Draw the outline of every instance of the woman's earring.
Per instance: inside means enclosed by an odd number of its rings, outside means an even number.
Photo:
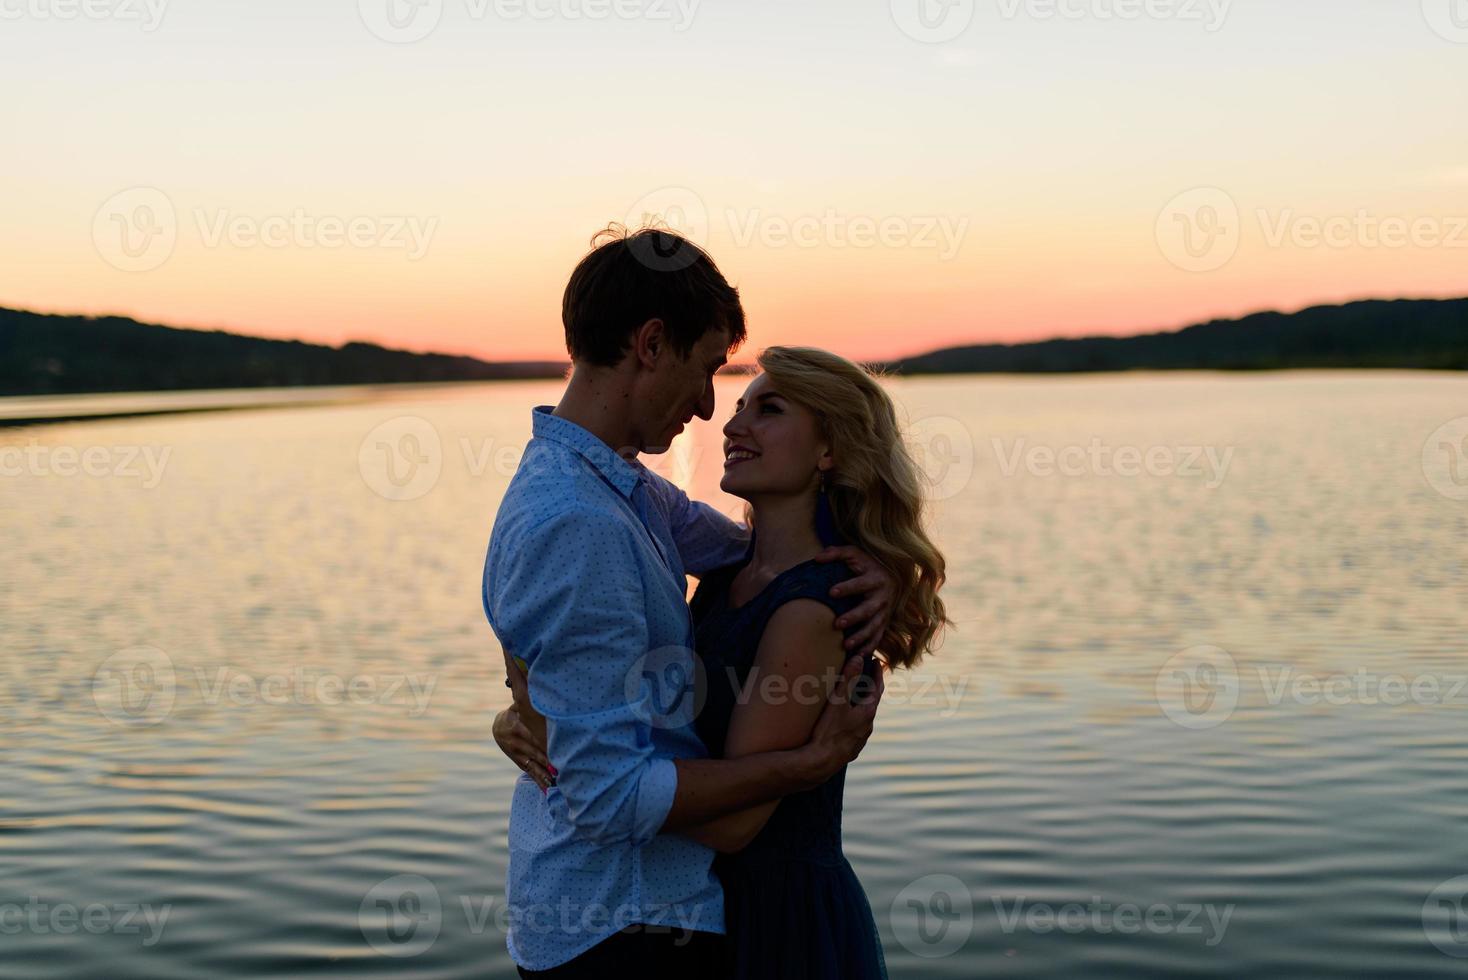
[[[834,516],[827,490],[829,481],[829,471],[821,471],[820,491],[817,502],[815,520],[818,539],[823,546],[829,547],[846,544],[845,540],[836,528]]]

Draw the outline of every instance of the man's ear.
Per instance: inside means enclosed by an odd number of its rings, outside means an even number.
[[[638,328],[633,335],[632,350],[639,364],[643,367],[650,370],[655,368],[659,359],[667,350],[667,341],[663,320],[654,318],[647,321]]]

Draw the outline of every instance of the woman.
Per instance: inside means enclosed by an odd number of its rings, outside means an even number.
[[[853,602],[829,597],[830,586],[850,575],[844,566],[813,561],[826,544],[853,543],[881,562],[900,584],[892,619],[877,651],[886,668],[911,667],[930,649],[947,618],[938,592],[944,580],[944,560],[922,528],[922,499],[916,469],[902,443],[891,398],[864,369],[834,354],[809,348],[774,347],[758,357],[761,369],[724,428],[726,459],[721,489],[746,500],[754,538],[744,561],[704,577],[692,601],[697,650],[705,669],[706,701],[694,724],[713,757],[730,757],[800,746],[807,740],[847,655],[835,622]],[[887,976],[870,904],[840,848],[844,770],[822,786],[704,824],[687,834],[718,850],[734,976],[754,980],[863,980]],[[543,757],[544,745],[527,745],[527,732],[511,711],[496,719],[496,739],[511,758]]]

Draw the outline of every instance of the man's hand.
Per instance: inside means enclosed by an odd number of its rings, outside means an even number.
[[[864,748],[874,729],[874,721],[884,688],[884,680],[880,670],[871,680],[862,674],[863,658],[856,656],[848,659],[812,732],[809,742],[798,751],[806,781],[811,789],[825,782],[844,766],[855,760]]]
[[[498,714],[493,725],[493,733],[496,743],[504,754],[534,779],[543,792],[555,785],[558,772],[548,759],[545,719],[538,713],[530,702],[527,676],[520,664],[505,653],[507,682],[512,691],[513,705]]]
[[[856,595],[866,597],[861,604],[836,620],[836,627],[843,630],[852,625],[860,626],[845,642],[845,648],[861,655],[870,655],[875,651],[890,622],[898,584],[894,577],[865,552],[853,546],[828,547],[815,559],[820,562],[844,561],[856,576],[833,587],[830,594],[834,597]]]

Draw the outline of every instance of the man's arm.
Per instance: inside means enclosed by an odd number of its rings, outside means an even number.
[[[857,757],[871,735],[883,685],[877,678],[871,699],[852,703],[852,689],[862,681],[860,657],[850,658],[821,707],[818,721],[798,748],[766,751],[723,760],[678,760],[680,782],[678,796],[662,830],[677,833],[773,801],[790,794],[820,786]],[[768,814],[758,822],[761,827]]]
[[[648,470],[646,474],[649,488],[661,501],[668,516],[670,529],[687,573],[700,577],[709,571],[735,563],[743,558],[750,539],[749,527],[731,520],[706,503],[690,500],[685,492],[660,475]],[[872,557],[854,546],[829,547],[816,559],[823,562],[842,561],[853,571],[855,577],[832,588],[831,596],[853,595],[863,597],[862,603],[841,617],[836,628],[849,631],[845,649],[857,654],[869,655],[875,652],[890,621],[897,594],[898,581]]]
[[[628,678],[650,650],[643,584],[632,529],[615,514],[585,508],[553,516],[537,525],[510,531],[491,553],[485,602],[505,651],[528,664],[528,704],[545,719],[547,755],[560,771],[558,786],[567,816],[578,837],[595,842],[645,842],[657,834],[673,801],[678,775],[672,759],[654,757],[649,722],[647,685],[629,687]]]
[[[877,703],[833,705],[812,739],[798,749],[758,754],[735,760],[658,759],[653,756],[651,734],[653,689],[645,677],[628,677],[644,663],[649,643],[641,581],[628,530],[608,514],[576,513],[559,516],[507,543],[492,570],[487,605],[503,646],[530,665],[523,712],[544,716],[548,758],[555,766],[569,819],[579,834],[588,840],[645,842],[661,831],[681,829],[821,783],[857,754],[870,734]],[[859,673],[859,661],[852,659],[850,674]]]
[[[708,572],[741,561],[751,539],[748,525],[732,520],[707,503],[691,500],[684,491],[657,473],[646,470],[647,487],[661,502],[683,565],[688,574],[701,577]]]
[[[845,656],[840,633],[834,629],[835,612],[823,604],[812,600],[797,600],[782,606],[770,620],[760,641],[754,668],[763,677],[780,677],[783,682],[779,689],[789,693],[779,698],[756,698],[740,702],[734,709],[724,748],[725,758],[732,759],[796,748],[809,740],[837,680]],[[779,803],[770,801],[685,830],[683,834],[728,854],[744,849],[763,828]]]

